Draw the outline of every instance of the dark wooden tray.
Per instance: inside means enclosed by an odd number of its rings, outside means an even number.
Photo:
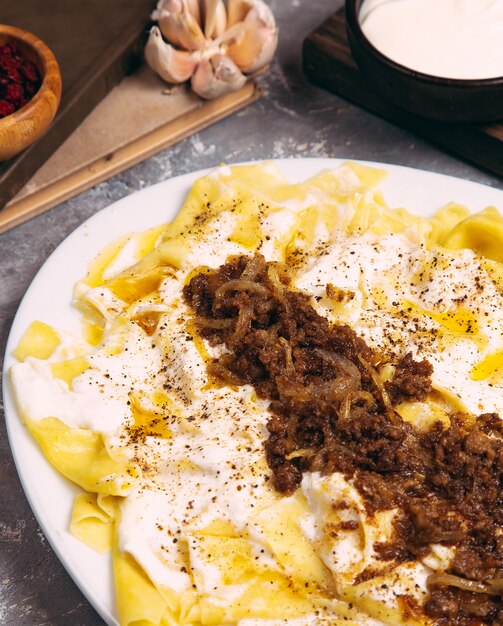
[[[63,93],[60,109],[50,129],[43,138],[16,157],[0,164],[0,210],[11,199],[70,134],[121,78],[134,67],[136,61],[140,58],[147,25],[156,0],[0,0],[0,23],[16,26],[32,32],[47,43],[54,53],[60,65],[63,82]]]
[[[304,42],[303,51],[303,64],[305,73],[314,83],[331,91],[367,109],[392,122],[411,130],[437,145],[498,175],[503,176],[503,122],[485,125],[473,124],[453,124],[436,122],[414,115],[391,104],[375,92],[362,75],[352,57],[346,35],[344,12],[340,10],[309,35]]]

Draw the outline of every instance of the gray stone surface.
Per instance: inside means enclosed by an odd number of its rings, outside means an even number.
[[[300,55],[303,38],[341,4],[332,0],[271,0],[281,31],[279,51],[270,73],[263,81],[267,88],[266,96],[252,106],[53,209],[46,213],[0,236],[0,355],[4,353],[8,333],[19,302],[40,266],[60,242],[87,218],[109,204],[137,190],[175,175],[225,162],[278,157],[347,157],[407,165],[449,174],[503,188],[502,181],[434,148],[416,137],[340,99],[309,84],[302,75]],[[27,625],[74,625],[96,626],[103,623],[72,581],[48,545],[31,512],[14,468],[2,417],[0,421],[0,624]]]

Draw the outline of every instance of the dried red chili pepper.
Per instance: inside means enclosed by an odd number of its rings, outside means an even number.
[[[33,97],[40,87],[41,81],[39,72],[35,64],[25,58],[19,48],[14,43],[11,43],[0,46],[0,119],[10,114],[19,109],[23,106]]]

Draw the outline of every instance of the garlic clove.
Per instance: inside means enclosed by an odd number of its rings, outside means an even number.
[[[198,21],[195,16],[191,11],[191,6],[188,0],[164,0],[160,9],[158,8],[154,13],[161,31],[168,41],[174,45],[189,51],[197,50],[204,47],[206,40]]]
[[[249,0],[228,0],[227,5],[227,27],[230,27],[235,24],[244,20],[251,7]]]
[[[202,0],[204,15],[204,33],[207,39],[219,37],[225,30],[227,25],[227,14],[224,2],[221,0]]]
[[[250,74],[258,70],[269,62],[272,58],[276,49],[278,37],[276,24],[271,9],[261,0],[248,0],[252,6],[242,23],[244,27],[244,33],[242,37],[228,47],[227,54],[235,63],[242,72]]]
[[[221,54],[216,54],[212,57],[201,61],[192,77],[191,85],[194,92],[203,98],[210,99],[218,97],[242,87],[245,83],[247,79],[231,59],[225,55]]]
[[[151,68],[155,72],[164,80],[170,83],[179,83],[184,82],[190,78],[194,72],[196,68],[198,60],[193,54],[175,49],[169,44],[164,42],[159,28],[155,26],[151,29],[145,49],[145,58],[147,63]]]
[[[200,5],[199,0],[186,0],[190,12],[199,24],[202,24],[201,18]]]
[[[165,10],[177,14],[181,13],[183,5],[185,2],[189,11],[199,24],[202,24],[201,17],[200,0],[178,0],[174,4],[172,0],[158,0],[156,9],[152,13],[150,18],[154,21],[158,21],[162,11]]]
[[[167,0],[158,0],[157,6],[156,7],[153,11],[151,15],[151,19],[156,22],[159,18],[161,13],[165,8],[165,4],[167,3]],[[176,12],[182,11],[181,10],[182,3],[181,0],[178,0],[178,5],[180,5],[176,8]]]
[[[159,0],[151,18],[158,20],[158,28],[152,29],[145,53],[148,64],[165,80],[176,83],[192,78],[192,87],[202,98],[214,98],[243,86],[249,74],[254,73],[270,61],[277,46],[277,29],[272,12],[263,0]],[[163,36],[168,40],[168,44],[163,40]]]
[[[226,30],[216,39],[212,42],[215,49],[226,50],[232,45],[241,42],[245,34],[246,30],[243,21],[235,24],[231,27]]]

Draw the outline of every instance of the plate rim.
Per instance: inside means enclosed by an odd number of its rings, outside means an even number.
[[[11,353],[20,336],[20,325],[35,288],[50,267],[71,243],[87,230],[91,232],[95,225],[117,212],[130,210],[139,198],[146,199],[151,194],[154,198],[163,187],[172,187],[185,194],[196,179],[207,174],[217,168],[211,167],[186,173],[159,182],[134,192],[102,208],[79,225],[67,235],[47,258],[32,279],[16,310],[9,332],[4,356],[2,389],[4,402],[5,421],[9,445],[20,482],[31,510],[52,549],[65,569],[86,599],[109,626],[117,626],[115,596],[111,600],[111,606],[106,606],[97,598],[95,593],[79,573],[79,563],[74,561],[74,557],[64,553],[62,541],[58,529],[53,528],[35,495],[36,488],[30,479],[26,460],[22,458],[22,440],[18,442],[16,430],[23,432],[22,438],[31,439],[41,457],[61,483],[70,483],[50,465],[19,416],[10,383],[9,369],[14,361]],[[244,165],[265,162],[276,163],[290,180],[304,180],[315,173],[310,171],[307,176],[302,172],[304,163],[307,170],[321,171],[349,161],[387,170],[390,180],[396,176],[415,179],[430,178],[440,183],[445,182],[447,186],[464,187],[472,191],[499,198],[503,211],[503,190],[454,176],[412,167],[348,158],[300,158],[265,159],[233,163],[228,165]],[[168,202],[164,212],[172,218],[179,212],[181,205],[170,207]],[[112,231],[108,235],[109,242],[117,238],[117,233]],[[87,257],[87,264],[92,259],[93,255]]]

